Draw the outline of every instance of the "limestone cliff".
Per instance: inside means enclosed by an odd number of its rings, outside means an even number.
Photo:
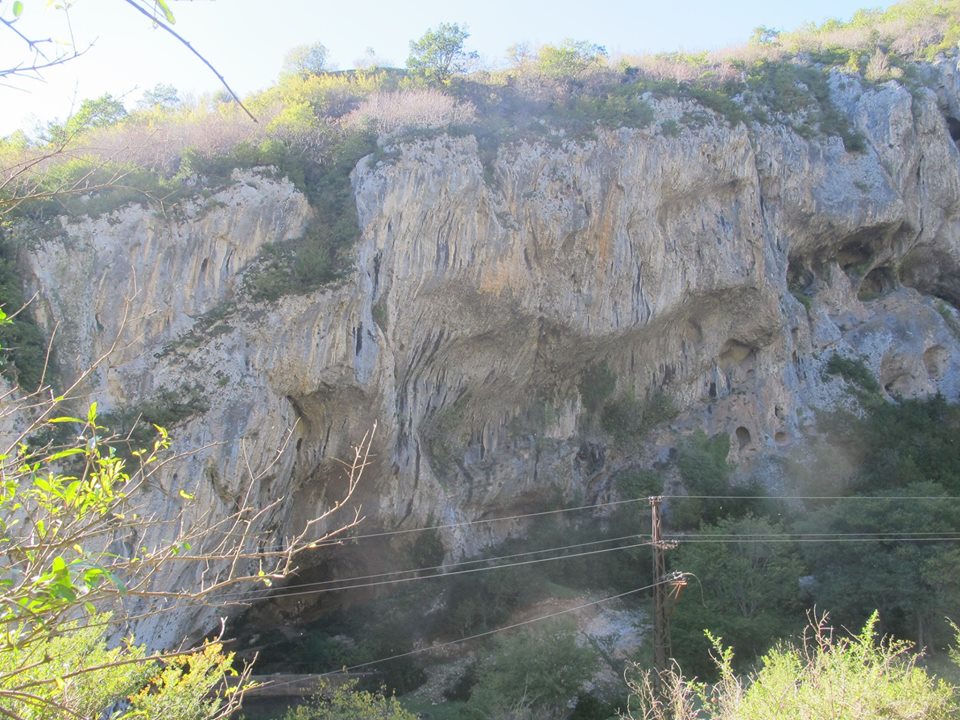
[[[943,64],[938,91],[906,89],[893,81],[873,88],[833,75],[833,100],[866,141],[864,152],[847,152],[839,137],[802,137],[782,125],[734,125],[687,100],[653,100],[656,121],[645,129],[598,129],[590,139],[555,137],[504,144],[486,167],[473,137],[440,136],[385,145],[384,157],[361,160],[352,177],[361,231],[351,275],[314,293],[255,305],[236,294],[242,271],[265,243],[298,236],[309,222],[309,205],[292,184],[259,172],[238,173],[230,188],[156,213],[134,205],[96,219],[62,220],[56,237],[40,241],[26,259],[28,287],[39,293],[38,315],[47,328],[59,322],[58,349],[68,376],[117,345],[95,375],[92,390],[109,410],[188,385],[205,396],[204,410],[173,429],[178,448],[202,448],[170,471],[169,482],[196,494],[198,506],[228,512],[243,485],[247,460],[264,465],[294,428],[287,451],[252,491],[253,503],[284,495],[271,528],[282,537],[317,515],[334,492],[335,462],[376,421],[376,464],[365,477],[362,496],[367,528],[407,528],[537,509],[550,497],[609,499],[617,470],[664,460],[679,437],[695,428],[733,436],[731,458],[747,472],[763,472],[766,458],[802,447],[816,410],[847,402],[842,379],[822,372],[831,355],[861,356],[889,396],[960,395],[960,273],[960,155],[950,133],[960,115],[960,71]],[[654,427],[638,444],[617,443],[594,419],[582,380],[602,367],[617,381],[610,397],[667,398],[678,413]],[[472,552],[512,529],[482,525],[444,536],[449,553]],[[209,618],[197,616],[153,627],[159,642]],[[209,320],[225,300],[239,303],[228,320]],[[693,110],[701,122],[677,123]]]

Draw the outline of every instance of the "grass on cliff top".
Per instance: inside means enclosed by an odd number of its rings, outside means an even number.
[[[506,70],[481,70],[432,87],[406,71],[386,68],[284,76],[273,86],[245,99],[261,122],[252,124],[237,107],[214,98],[127,113],[122,107],[105,122],[101,117],[93,126],[74,128],[69,153],[56,153],[17,181],[16,193],[33,190],[40,194],[14,210],[19,214],[46,217],[52,214],[99,214],[129,202],[168,203],[196,190],[188,180],[200,174],[209,185],[227,181],[233,168],[268,164],[307,190],[310,162],[327,165],[331,149],[347,134],[366,131],[393,136],[454,130],[476,134],[482,148],[516,136],[588,134],[597,126],[647,127],[654,121],[648,95],[687,98],[715,112],[730,122],[786,123],[802,135],[840,135],[850,150],[862,149],[854,131],[831,103],[827,80],[830,72],[840,72],[868,83],[896,79],[911,85],[924,80],[918,64],[954,50],[960,37],[960,0],[908,0],[884,10],[860,10],[848,21],[833,20],[787,32],[759,27],[748,43],[723,51],[608,57],[601,46],[569,41],[517,56]],[[43,137],[32,142],[21,132],[0,141],[0,167],[12,170],[58,147],[65,127],[53,122]],[[660,131],[677,135],[683,127],[703,124],[705,117],[692,112]]]

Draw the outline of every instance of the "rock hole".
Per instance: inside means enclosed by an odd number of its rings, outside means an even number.
[[[688,319],[683,327],[683,338],[693,343],[700,343],[703,339],[703,334],[702,329],[698,323],[692,319]]]
[[[719,363],[721,367],[727,370],[735,366],[748,367],[752,365],[755,355],[755,349],[749,345],[735,339],[731,339],[726,342],[721,350],[719,358]]]
[[[709,398],[717,398],[717,387],[716,382],[711,382],[709,388]]]
[[[948,353],[943,347],[938,344],[927,349],[923,355],[923,360],[928,376],[932,380],[939,380],[944,376],[948,360]]]
[[[945,117],[947,124],[949,134],[954,143],[960,142],[960,120],[951,116],[947,116]]]
[[[904,356],[890,352],[882,358],[880,370],[880,381],[885,391],[890,395],[896,397],[910,397],[913,384],[910,369],[910,364]]]
[[[739,426],[735,432],[738,443],[739,450],[742,451],[750,446],[751,442],[751,435],[748,429],[743,426]]]
[[[774,437],[775,441],[779,444],[783,444],[787,442],[788,436],[786,432],[782,431],[777,431]]]
[[[895,289],[897,284],[895,273],[891,267],[887,266],[880,266],[870,271],[862,280],[858,290],[858,299],[862,301],[867,301],[875,299]]]
[[[295,451],[298,452],[301,450],[303,440],[302,438],[298,438],[297,443],[296,441]]]
[[[200,273],[201,275],[205,274],[206,271],[208,266],[208,258],[204,258],[200,266]]]
[[[871,263],[874,254],[866,241],[857,239],[844,244],[838,251],[835,258],[837,263],[850,278],[860,278],[865,274]]]
[[[790,291],[795,293],[808,294],[811,289],[815,279],[814,273],[795,258],[788,259],[787,276],[787,280]]]

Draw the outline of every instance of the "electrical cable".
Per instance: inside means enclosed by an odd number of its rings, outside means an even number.
[[[551,552],[557,552],[601,544],[638,539],[637,533],[625,536],[615,537],[568,545],[528,551],[506,555],[466,560],[448,564],[405,569],[367,575],[351,576],[328,580],[286,585],[279,589],[285,590],[343,584],[356,581],[390,577],[404,574],[434,571],[443,571],[447,575],[451,569],[469,565],[488,563]],[[273,590],[263,588],[258,590],[268,594]],[[236,593],[245,596],[249,593]]]
[[[938,501],[942,500],[955,501],[960,500],[960,496],[874,496],[852,495],[818,496],[732,495],[662,495],[658,496],[664,500],[685,499],[728,500],[798,500],[813,501],[840,500],[877,501],[881,500],[890,501]]]
[[[650,495],[637,498],[633,498],[582,505],[569,508],[459,522],[433,525],[429,526],[368,533],[349,536],[318,545],[318,547],[326,547],[343,544],[352,541],[455,528],[505,521],[519,520],[531,518],[645,502],[649,501]],[[960,496],[855,496],[751,495],[659,495],[664,500],[698,499],[703,500],[792,500],[815,501],[845,500],[894,501],[959,501]]]
[[[427,652],[431,652],[462,643],[478,639],[559,616],[652,589],[658,586],[674,582],[674,577],[669,577],[652,584],[562,610],[468,636],[454,640],[419,648],[370,661],[345,667],[339,670],[322,673],[318,677],[326,677],[353,671],[386,662]],[[299,682],[299,680],[292,680],[279,683],[265,683],[264,685],[273,688],[281,687]]]
[[[490,518],[454,523],[441,524],[424,527],[376,532],[344,537],[326,545],[340,544],[355,540],[383,537],[434,530],[449,529],[480,524],[524,519],[594,509],[649,501],[649,497],[645,497],[618,500],[546,511]]]
[[[960,536],[926,537],[845,537],[823,538],[793,538],[789,537],[779,538],[747,538],[743,539],[731,538],[710,538],[698,539],[694,537],[672,536],[665,536],[663,540],[668,542],[689,543],[741,544],[746,543],[756,544],[771,543],[840,543],[873,542],[939,542],[960,541]]]
[[[692,533],[685,535],[674,533],[679,540],[685,537],[747,538],[762,538],[766,537],[779,538],[784,536],[801,537],[828,537],[877,536],[881,535],[888,536],[939,536],[943,535],[960,536],[960,531],[866,531],[862,532],[835,532],[813,533],[793,533],[789,532],[767,533]]]
[[[651,542],[642,542],[616,547],[530,560],[513,563],[508,563],[487,567],[473,568],[445,573],[436,573],[431,575],[419,576],[379,581],[329,588],[323,588],[290,592],[277,591],[266,597],[270,600],[296,596],[321,594],[325,593],[403,583],[408,582],[450,577],[459,575],[522,566],[571,558],[591,556],[614,551],[650,546]],[[239,593],[236,595],[248,598],[250,593]]]
[[[421,648],[372,661],[357,664],[344,668],[347,672],[377,664],[424,652],[437,650],[457,644],[470,641],[545,620],[565,614],[573,612],[638,593],[666,584],[674,582],[673,578],[667,578],[655,583],[594,601],[508,625],[450,641],[427,647]],[[324,676],[335,674],[338,670],[322,674]]]
[[[487,563],[550,552],[555,552],[636,538],[641,535],[630,535],[621,537],[493,557],[463,561],[452,564],[407,569],[375,574],[287,585],[281,588],[259,588],[248,591],[223,594],[219,599],[241,598],[245,600],[270,600],[298,596],[368,588],[414,581],[450,577],[459,575],[594,555],[625,549],[631,549],[652,545],[649,541],[578,553],[571,553],[532,560],[451,571],[450,568]],[[960,541],[960,532],[955,533],[950,531],[932,532],[909,532],[837,533],[693,534],[668,534],[663,537],[664,542],[683,543],[753,544],[772,543],[924,542]],[[373,580],[421,572],[429,572],[433,574],[349,584],[357,580]]]

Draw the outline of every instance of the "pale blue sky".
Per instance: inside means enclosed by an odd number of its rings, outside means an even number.
[[[553,0],[544,3],[524,0],[413,0],[389,3],[379,0],[171,0],[177,20],[176,28],[212,61],[241,96],[274,82],[286,50],[296,45],[319,41],[328,47],[332,60],[341,68],[351,67],[371,46],[379,58],[402,67],[411,41],[441,22],[456,22],[469,27],[468,49],[477,50],[488,65],[502,63],[507,46],[524,41],[532,47],[571,38],[604,45],[611,54],[713,49],[743,42],[758,24],[787,29],[833,17],[848,19],[856,9],[872,4],[863,0],[811,0],[784,2],[777,0],[680,0],[651,2],[641,0]],[[11,87],[0,85],[0,135],[66,114],[81,100],[108,92],[134,103],[143,90],[162,82],[196,95],[218,90],[217,78],[187,51],[120,0],[75,0],[70,15],[72,31],[79,45],[94,44],[84,56],[44,74],[43,81],[18,81]],[[23,0],[22,31],[37,36],[69,37],[69,31],[60,13],[47,9],[47,0]],[[11,34],[0,35],[0,67],[22,58]],[[7,17],[12,0],[0,0],[0,10]]]

